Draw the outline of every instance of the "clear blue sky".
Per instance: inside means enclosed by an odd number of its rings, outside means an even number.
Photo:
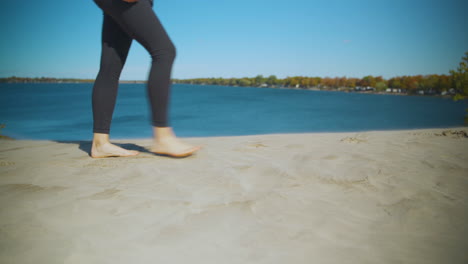
[[[265,0],[155,0],[154,8],[178,50],[172,74],[173,78],[221,77],[251,77],[261,74],[265,76],[272,75],[282,78],[289,76],[334,76],[362,77],[366,75],[381,75],[386,78],[402,75],[429,74],[448,74],[449,70],[456,68],[468,46],[468,1],[464,0]],[[0,43],[0,76],[95,78],[99,68],[102,12],[92,0],[24,0],[19,1],[3,1],[0,16],[2,39]],[[121,80],[146,80],[150,64],[149,53],[134,39]]]

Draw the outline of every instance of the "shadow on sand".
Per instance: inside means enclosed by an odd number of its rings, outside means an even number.
[[[89,157],[91,157],[91,153],[92,141],[90,140],[51,140],[51,141],[59,143],[68,144],[73,144],[77,145],[79,149],[88,154]],[[145,147],[131,143],[122,143],[112,142],[112,144],[114,144],[125,149],[130,150],[136,150],[142,153],[147,153],[155,155],[159,155],[150,151]]]

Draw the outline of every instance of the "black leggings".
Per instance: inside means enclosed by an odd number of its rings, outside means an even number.
[[[124,65],[133,39],[137,40],[149,53],[152,59],[147,85],[147,93],[151,108],[151,125],[159,127],[169,127],[168,114],[171,72],[176,53],[175,47],[152,8],[153,4],[152,0],[142,0],[132,3],[125,2],[121,0],[93,0],[103,11],[102,44],[102,51],[99,72],[94,83],[92,94],[93,124],[93,132],[109,134],[112,116],[114,111],[120,75]]]

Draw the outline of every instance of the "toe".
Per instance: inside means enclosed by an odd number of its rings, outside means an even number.
[[[141,152],[135,150],[131,150],[133,151],[130,151],[131,155],[137,155]]]
[[[194,152],[200,149],[198,148],[200,147],[197,146],[189,148],[186,152],[183,153],[185,154],[189,154]]]

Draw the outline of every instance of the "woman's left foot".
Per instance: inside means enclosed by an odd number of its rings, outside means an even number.
[[[150,149],[150,151],[156,154],[164,155],[172,157],[186,157],[192,155],[196,151],[201,149],[201,146],[195,146],[185,143],[181,141],[175,137],[170,137],[172,138],[167,138],[163,140],[156,141]]]
[[[107,142],[108,143],[100,144],[98,145],[93,143],[92,146],[91,153],[91,157],[95,158],[116,157],[125,157],[134,156],[139,154],[139,151],[133,150],[128,150]]]

